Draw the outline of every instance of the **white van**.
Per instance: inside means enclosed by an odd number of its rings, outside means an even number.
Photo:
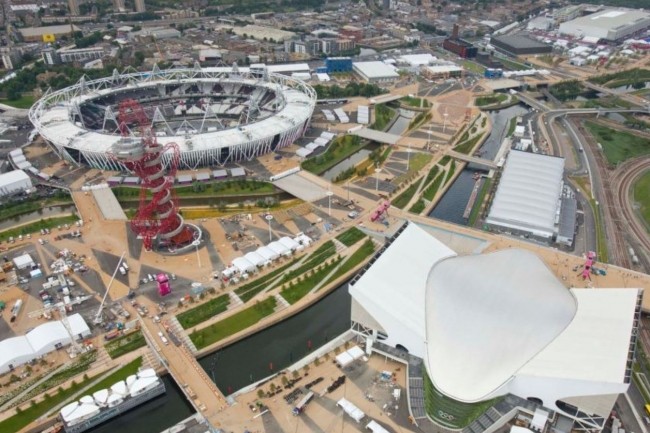
[[[119,269],[120,274],[122,275],[126,275],[126,269],[125,271],[124,267],[120,266]]]
[[[128,264],[124,261],[122,262],[122,266],[127,272],[129,269],[129,268]]]
[[[163,343],[163,344],[168,345],[168,343],[169,343],[167,339],[163,334],[162,332],[158,332],[158,334],[160,338]]]

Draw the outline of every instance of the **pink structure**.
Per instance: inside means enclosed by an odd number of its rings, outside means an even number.
[[[159,273],[156,277],[156,280],[158,284],[158,292],[160,296],[165,296],[171,293],[171,287],[169,283],[169,280],[167,275],[163,273]]]
[[[588,251],[587,258],[585,262],[583,270],[581,274],[583,279],[589,279],[591,280],[590,274],[596,257],[596,253],[592,251]]]
[[[385,200],[379,205],[375,211],[373,211],[370,217],[371,221],[373,222],[377,221],[385,212],[387,214],[388,209],[390,208],[391,204],[389,201]]]

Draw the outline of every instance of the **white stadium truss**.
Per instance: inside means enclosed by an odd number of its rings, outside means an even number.
[[[211,96],[224,96],[210,93],[213,85],[246,86],[270,90],[275,96],[264,112],[255,97],[251,96],[246,104],[235,107],[240,120],[234,125],[225,126],[208,101],[206,110],[191,106],[192,114],[202,118],[194,125],[186,121],[176,128],[171,127],[157,106],[150,118],[158,130],[158,142],[163,145],[176,142],[180,150],[179,169],[195,169],[199,167],[220,166],[239,160],[250,160],[258,156],[292,144],[308,127],[316,102],[316,93],[309,85],[287,76],[268,72],[252,73],[245,68],[229,67],[201,68],[197,63],[194,68],[179,68],[160,70],[156,65],[151,72],[126,71],[121,74],[115,69],[112,76],[90,81],[83,77],[75,85],[56,91],[48,91],[29,111],[30,120],[43,138],[54,146],[61,157],[77,165],[87,165],[94,168],[123,171],[124,167],[111,156],[113,146],[122,138],[116,128],[107,128],[116,124],[117,107],[106,107],[100,127],[94,130],[86,127],[80,110],[83,105],[99,99],[140,90],[151,90],[152,96],[173,99],[199,96],[209,101]],[[167,94],[168,87],[185,90],[198,85],[201,94]],[[168,153],[162,156],[166,165],[172,155]],[[219,126],[206,128],[206,122]],[[137,131],[131,133],[137,136]]]

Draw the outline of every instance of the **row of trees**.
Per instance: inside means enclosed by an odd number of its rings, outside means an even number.
[[[343,88],[337,85],[327,86],[319,85],[315,85],[314,88],[319,99],[333,99],[337,98],[357,96],[370,97],[386,93],[388,91],[374,84],[366,83],[362,83],[350,82]]]

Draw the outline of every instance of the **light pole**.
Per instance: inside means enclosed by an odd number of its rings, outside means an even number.
[[[272,219],[273,221],[273,217],[271,214],[267,214],[265,217],[268,223],[269,235],[269,242],[273,241],[272,240],[271,223]]]
[[[200,244],[200,240],[194,240],[192,243],[193,247],[194,245],[196,249],[196,251],[198,266],[200,268],[202,267],[200,257],[198,248]]]
[[[411,150],[410,147],[410,143],[408,144],[407,153],[407,173],[410,169],[410,154]]]
[[[347,186],[347,200],[349,203],[350,199],[350,180],[348,180],[346,184]]]
[[[444,134],[446,129],[446,125],[448,114],[447,109],[445,109],[445,111],[443,115],[443,134]]]
[[[378,192],[378,188],[379,174],[380,173],[382,169],[381,168],[377,168],[375,171],[376,175],[376,186],[375,191]]]
[[[328,190],[326,193],[326,194],[328,198],[328,216],[331,216],[331,198],[334,194],[333,192]]]

